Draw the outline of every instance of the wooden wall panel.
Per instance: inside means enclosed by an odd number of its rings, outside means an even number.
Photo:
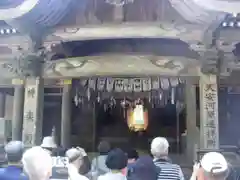
[[[123,6],[122,13],[123,11],[123,17],[121,22],[144,22],[165,21],[179,21],[179,20],[183,21],[183,18],[176,12],[174,8],[172,8],[169,2],[165,0],[135,0],[134,3],[127,4]],[[64,19],[60,24],[61,26],[72,25],[94,24],[111,23],[115,23],[120,21],[114,18],[115,14],[115,6],[109,4],[104,0],[88,0],[87,6],[83,10],[81,4],[76,2],[73,7],[70,13]]]

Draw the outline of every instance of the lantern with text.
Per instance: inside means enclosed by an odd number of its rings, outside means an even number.
[[[142,100],[137,100],[134,106],[128,109],[128,116],[127,121],[129,129],[136,132],[143,131],[145,131],[147,129],[148,125],[148,112],[146,108],[145,109],[144,104]]]

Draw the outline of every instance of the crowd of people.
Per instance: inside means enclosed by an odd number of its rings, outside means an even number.
[[[126,152],[119,148],[111,148],[110,144],[104,141],[99,143],[98,150],[98,155],[90,161],[89,157],[83,148],[77,147],[71,148],[65,151],[61,148],[58,148],[54,142],[52,137],[45,137],[41,146],[36,146],[25,150],[24,144],[20,141],[10,141],[5,147],[8,163],[6,167],[0,169],[0,180],[41,180],[58,179],[53,175],[56,173],[54,168],[63,167],[66,169],[66,177],[59,177],[59,179],[80,180],[184,180],[184,176],[180,166],[171,162],[168,155],[169,149],[169,144],[166,138],[162,137],[156,137],[151,144],[151,155],[139,155],[137,151],[133,149],[128,150]],[[203,156],[199,163],[196,163],[193,168],[193,172],[190,180],[225,180],[229,173],[229,166],[226,160],[222,154],[217,152],[209,152]]]

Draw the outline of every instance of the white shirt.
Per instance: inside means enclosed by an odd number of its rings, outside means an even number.
[[[92,160],[91,171],[94,172],[98,173],[99,170],[105,172],[105,173],[111,171],[107,168],[106,164],[106,160],[107,156],[105,155],[101,155],[97,157]]]
[[[90,180],[88,178],[80,174],[79,174],[77,169],[74,165],[70,164],[68,166],[68,172],[69,176],[68,180]]]
[[[124,175],[120,172],[117,173],[109,172],[105,174],[98,177],[98,180],[127,180],[126,176]]]

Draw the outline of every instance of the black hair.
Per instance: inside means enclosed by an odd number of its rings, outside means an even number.
[[[128,170],[127,176],[128,176],[127,180],[147,180],[145,179],[152,180],[157,180],[158,175],[161,171],[161,169],[155,166],[155,165],[151,157],[149,156],[141,156]]]
[[[98,151],[100,155],[107,155],[111,148],[109,143],[106,141],[101,141],[98,146]]]
[[[137,151],[134,149],[130,149],[127,151],[127,155],[128,159],[138,159],[139,155]]]
[[[127,157],[125,153],[121,149],[117,148],[116,148],[112,150],[108,153],[108,155],[106,161],[106,165],[109,169],[114,170],[120,170],[126,167],[127,165]]]

